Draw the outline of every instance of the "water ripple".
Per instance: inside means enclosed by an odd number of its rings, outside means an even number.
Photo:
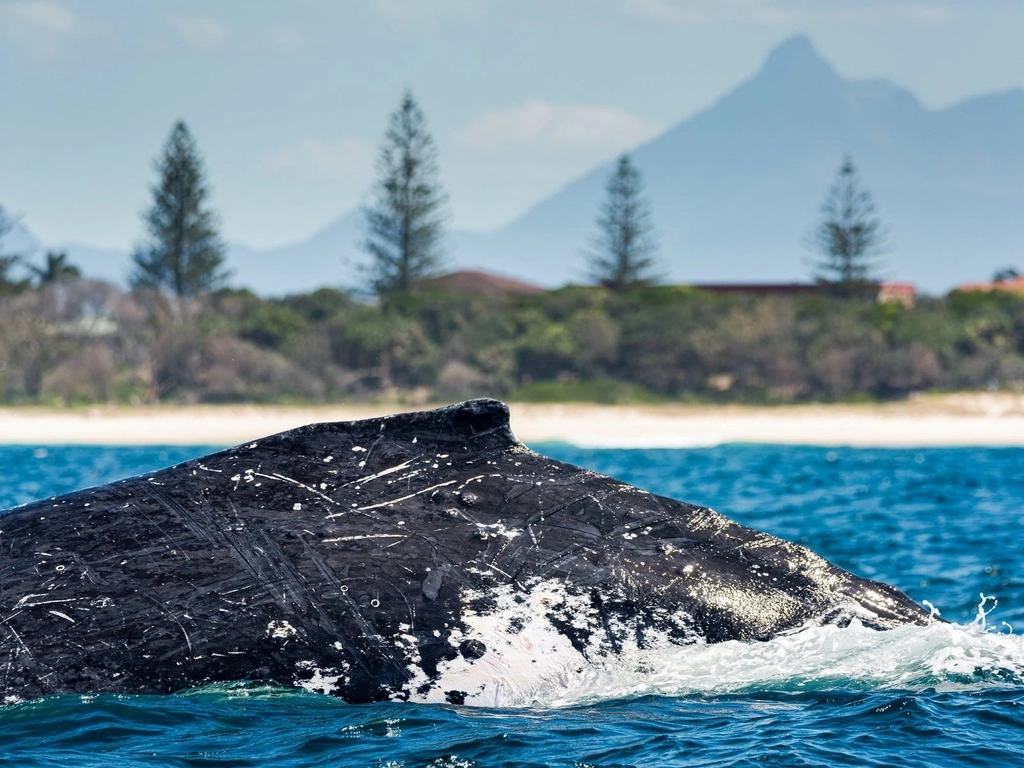
[[[3,765],[89,768],[366,766],[398,768],[492,766],[643,766],[866,766],[912,768],[1024,765],[1024,640],[1005,626],[1024,627],[1024,449],[865,450],[775,446],[735,446],[673,451],[611,451],[547,445],[546,452],[660,493],[711,506],[745,524],[803,543],[845,568],[898,585],[917,600],[929,600],[956,624],[875,633],[863,628],[820,628],[762,643],[668,649],[643,676],[625,670],[593,680],[593,689],[548,701],[553,706],[499,710],[399,704],[354,706],[326,697],[263,686],[220,686],[172,696],[61,696],[0,708]],[[0,465],[7,470],[0,491],[0,508],[145,471],[207,452],[205,448],[0,447]],[[977,618],[981,593],[999,598],[987,617]]]

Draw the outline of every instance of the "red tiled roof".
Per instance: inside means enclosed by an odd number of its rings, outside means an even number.
[[[417,282],[416,287],[422,289],[437,289],[470,293],[522,295],[538,295],[544,293],[545,289],[534,284],[477,270],[461,270],[431,278],[426,278]]]
[[[1000,281],[967,283],[958,286],[957,290],[962,291],[1002,291],[1018,293],[1024,293],[1024,276],[1021,276]]]
[[[712,283],[710,284],[692,284],[692,288],[716,294],[800,294],[814,292],[819,287],[814,284],[807,283]]]

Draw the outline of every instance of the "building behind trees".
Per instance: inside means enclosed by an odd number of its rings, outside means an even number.
[[[1014,270],[1001,271],[994,282],[914,302],[912,285],[873,285],[878,258],[886,233],[849,157],[844,160],[822,206],[822,217],[807,240],[819,255],[814,268],[820,284],[649,285],[655,281],[656,239],[641,174],[626,154],[619,158],[608,180],[588,258],[593,285],[548,290],[470,269],[440,276],[447,211],[434,145],[422,112],[408,92],[389,121],[379,156],[372,202],[364,209],[369,286],[388,300],[369,304],[356,294],[327,287],[310,294],[271,298],[226,288],[223,250],[197,145],[184,123],[176,123],[155,166],[160,175],[144,220],[147,238],[133,254],[133,292],[97,281],[71,279],[76,271],[63,254],[50,252],[38,268],[3,246],[14,221],[0,210],[0,404],[168,401],[191,402],[323,402],[401,398],[409,404],[487,395],[523,400],[790,402],[900,397],[930,389],[997,387],[1024,393],[1024,294]],[[848,296],[892,294],[885,303],[823,299],[823,287]],[[36,280],[13,283],[14,273],[35,273]]]
[[[436,147],[427,129],[425,116],[410,92],[405,92],[399,107],[391,116],[376,166],[378,177],[373,189],[372,202],[364,209],[366,236],[363,246],[371,259],[367,268],[370,288],[378,295],[409,290],[417,281],[437,274],[443,263],[443,243],[448,216],[447,197],[440,183]]]

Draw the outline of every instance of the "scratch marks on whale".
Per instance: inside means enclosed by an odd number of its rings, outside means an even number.
[[[880,629],[929,621],[929,614],[893,587],[857,578],[796,545],[739,525],[709,509],[654,495],[615,480],[534,453],[514,439],[504,403],[476,400],[442,409],[364,421],[310,425],[142,476],[11,509],[0,516],[0,700],[67,692],[165,693],[214,682],[267,680],[335,695],[353,702],[393,699],[498,705],[530,702],[540,691],[585,686],[610,669],[655,670],[660,652],[703,644],[771,639],[810,624],[859,622]]]

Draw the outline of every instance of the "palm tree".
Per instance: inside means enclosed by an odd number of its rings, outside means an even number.
[[[82,275],[80,268],[70,263],[66,252],[47,251],[44,266],[40,267],[33,265],[28,265],[29,270],[33,273],[39,287],[61,282],[69,282],[80,279]]]

